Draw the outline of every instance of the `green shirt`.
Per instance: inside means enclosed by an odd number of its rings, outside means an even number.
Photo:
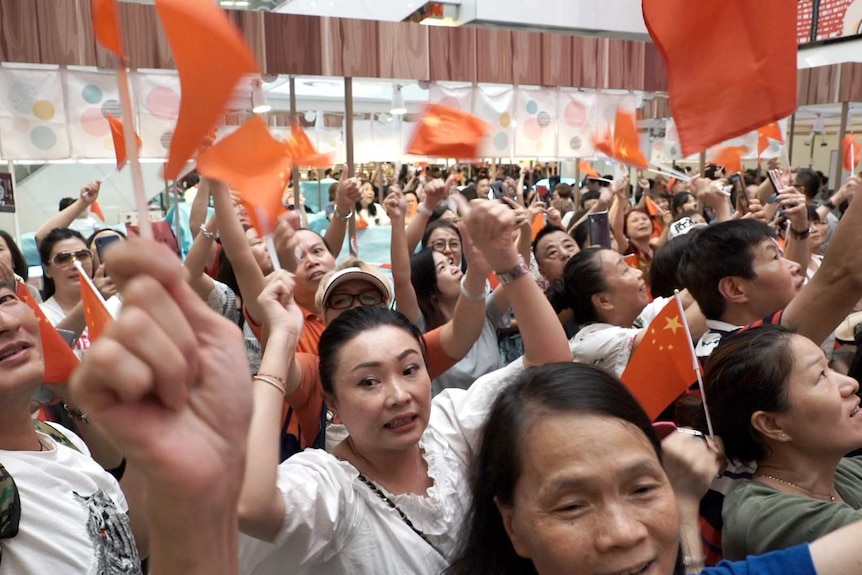
[[[844,502],[829,502],[802,495],[790,494],[755,480],[748,481],[738,486],[725,498],[722,514],[724,522],[722,533],[722,545],[725,559],[742,560],[747,556],[790,547],[802,543],[810,542],[841,527],[862,519],[862,460],[855,458],[843,458],[839,464],[835,476],[835,485]]]

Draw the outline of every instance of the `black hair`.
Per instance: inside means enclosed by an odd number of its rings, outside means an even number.
[[[672,213],[676,216],[681,214],[683,207],[694,196],[689,192],[685,191],[681,191],[673,195],[671,205],[672,209]]]
[[[10,234],[3,230],[0,230],[0,236],[5,242],[10,253],[13,268],[12,271],[26,282],[29,276],[29,266],[23,254],[15,241]]]
[[[337,192],[339,185],[337,182],[335,183],[330,184],[328,191],[328,197],[330,202],[334,202],[336,198]]]
[[[447,203],[441,203],[436,206],[429,217],[428,223],[426,226],[426,231],[428,226],[429,226],[442,218],[442,217],[447,211],[452,213]]]
[[[62,211],[71,205],[75,203],[75,198],[69,197],[65,197],[60,199],[58,207],[58,211]]]
[[[603,248],[597,247],[591,247],[581,251],[566,262],[563,271],[563,277],[554,281],[548,289],[547,295],[555,311],[559,313],[566,309],[571,309],[575,320],[579,325],[583,325],[599,321],[592,299],[593,295],[606,291],[608,287],[604,274],[601,257]]]
[[[55,244],[61,241],[69,239],[78,239],[87,247],[86,239],[77,231],[67,228],[53,228],[43,239],[39,247],[39,253],[43,268],[43,286],[42,295],[43,301],[51,298],[54,294],[56,289],[53,279],[49,277],[44,271],[45,267],[50,263],[51,252]]]
[[[561,228],[552,224],[546,224],[537,234],[532,243],[532,251],[535,259],[538,260],[537,249],[540,241],[546,236],[553,233],[557,232],[561,232],[565,233],[565,231]]]
[[[473,184],[469,184],[459,192],[468,201],[478,198],[477,186]],[[478,179],[488,179],[487,177]]]
[[[589,236],[589,219],[585,219],[570,229],[569,233],[575,240],[581,250],[585,249],[590,239]],[[576,214],[573,220],[577,221],[580,217]]]
[[[411,274],[411,283],[415,292],[417,302],[425,322],[425,331],[429,331],[444,324],[447,320],[440,307],[438,301],[440,293],[437,280],[436,266],[434,260],[434,251],[430,248],[426,248],[410,256]]]
[[[822,182],[819,175],[815,171],[808,168],[801,168],[796,171],[794,185],[802,187],[804,195],[810,200],[816,197],[822,186]]]
[[[793,356],[791,348],[791,332],[779,325],[769,324],[739,332],[725,339],[711,355],[707,363],[704,383],[707,403],[710,407],[715,433],[723,439],[726,455],[731,459],[742,462],[760,461],[770,453],[766,439],[751,425],[751,417],[756,411],[785,412],[788,408],[786,382],[793,369]]]
[[[112,232],[120,236],[124,239],[128,239],[127,235],[123,232],[112,228],[102,228],[93,232],[90,236],[85,239],[86,243],[89,249],[93,250],[93,243],[101,233],[106,232]]]
[[[650,285],[650,292],[653,297],[672,297],[675,291],[684,289],[683,283],[678,272],[678,262],[687,249],[693,237],[698,230],[693,230],[688,233],[673,238],[655,251],[649,270]]]
[[[807,215],[809,224],[819,222],[821,218],[820,217],[815,206],[809,204],[806,206],[807,210]]]
[[[754,248],[765,239],[774,238],[774,233],[765,223],[755,220],[747,219],[719,223],[708,227],[695,236],[689,244],[680,261],[680,275],[686,288],[690,291],[707,319],[720,320],[726,309],[726,302],[719,290],[719,282],[726,277],[739,277],[747,279],[755,279],[756,275],[753,268]]]
[[[580,199],[580,209],[584,210],[586,201],[593,200],[598,200],[600,197],[600,192],[593,190],[589,190],[581,194]]]
[[[324,392],[332,397],[336,397],[334,382],[334,377],[340,357],[339,352],[348,342],[367,331],[384,326],[392,326],[403,330],[418,341],[427,368],[427,356],[424,339],[419,329],[408,320],[403,314],[389,308],[374,306],[362,306],[347,310],[332,321],[326,328],[321,335],[318,348],[320,378]]]
[[[463,526],[460,548],[446,575],[476,575],[490,573],[497,575],[528,575],[537,573],[532,561],[518,555],[507,534],[497,505],[512,506],[522,468],[522,453],[530,447],[525,442],[529,429],[538,419],[550,414],[572,415],[577,414],[597,415],[623,421],[638,429],[647,438],[660,461],[662,457],[660,444],[648,417],[629,391],[615,378],[605,371],[589,365],[568,362],[529,368],[521,373],[513,383],[502,391],[493,403],[478,452],[473,461],[471,479],[472,505]],[[680,553],[674,573],[682,573]]]

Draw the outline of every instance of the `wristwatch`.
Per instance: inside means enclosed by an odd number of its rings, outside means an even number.
[[[503,285],[507,285],[524,276],[530,274],[530,270],[522,260],[517,266],[506,272],[496,274],[499,280]]]

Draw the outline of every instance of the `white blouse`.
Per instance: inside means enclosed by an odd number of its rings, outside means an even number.
[[[396,504],[432,544],[427,543],[404,522],[396,510],[391,508],[358,478],[358,471],[350,464],[322,450],[309,449],[292,457],[279,465],[277,483],[285,502],[286,515],[280,532],[273,544],[240,535],[240,573],[259,575],[309,574],[439,574],[451,563],[457,550],[461,528],[471,503],[469,465],[480,443],[487,416],[496,397],[523,369],[522,358],[508,366],[479,378],[468,390],[448,389],[433,399],[429,424],[419,442],[433,483],[426,495],[406,494],[394,495],[377,485]]]

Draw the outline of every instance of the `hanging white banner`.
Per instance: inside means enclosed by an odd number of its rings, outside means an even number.
[[[33,160],[66,159],[70,154],[66,109],[63,94],[62,72],[58,70],[37,70],[0,67],[0,139],[2,143],[2,157],[7,160]]]

